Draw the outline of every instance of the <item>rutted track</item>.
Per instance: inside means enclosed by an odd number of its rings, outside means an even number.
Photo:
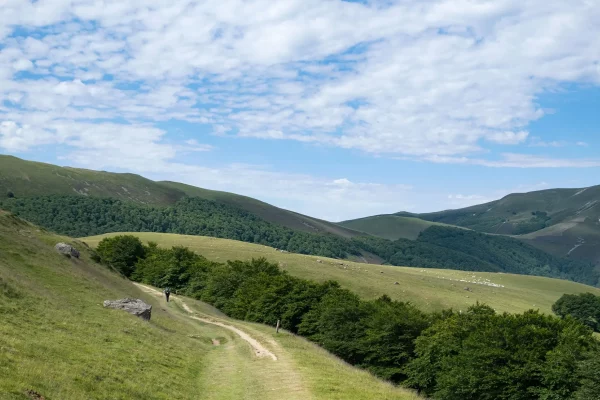
[[[277,358],[275,355],[247,333],[242,330],[231,325],[229,325],[214,319],[204,318],[191,315],[190,318],[200,321],[204,323],[211,324],[227,329],[237,334],[240,338],[249,343],[257,357],[268,357],[277,362]],[[162,296],[161,292],[151,287],[141,284],[133,283],[144,291],[158,296]],[[175,296],[170,296],[180,302],[184,310],[190,314],[194,314],[194,311],[184,302]]]

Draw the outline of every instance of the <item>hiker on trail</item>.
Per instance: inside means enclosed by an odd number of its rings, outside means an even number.
[[[164,292],[166,297],[166,301],[169,302],[170,290],[170,288],[166,287],[168,288],[165,288]]]

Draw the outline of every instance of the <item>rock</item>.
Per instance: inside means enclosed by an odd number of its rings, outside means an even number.
[[[145,320],[150,320],[151,314],[152,306],[147,304],[141,300],[137,299],[126,298],[122,299],[113,301],[107,300],[103,302],[104,307],[123,310],[129,313],[142,318]]]
[[[395,283],[394,281],[394,285],[399,285],[399,282],[396,281]]]
[[[57,243],[55,246],[55,250],[61,254],[62,254],[68,257],[73,257],[78,258],[80,257],[80,253],[77,249],[72,246],[65,243]]]
[[[322,261],[320,260],[315,261],[318,263],[322,263]]]
[[[464,290],[466,291],[470,291],[471,292],[472,291],[470,287],[465,287]]]

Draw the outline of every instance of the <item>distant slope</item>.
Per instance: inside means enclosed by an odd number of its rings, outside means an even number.
[[[220,191],[207,190],[184,184],[175,182],[164,181],[157,184],[186,193],[189,197],[198,197],[209,200],[217,201],[238,207],[256,215],[269,222],[287,227],[296,230],[314,233],[329,233],[348,238],[360,235],[356,230],[349,229],[336,224],[314,218],[276,207],[258,200],[248,197]]]
[[[525,234],[537,231],[561,223],[570,222],[581,223],[587,220],[598,221],[600,217],[600,186],[579,189],[556,189],[524,193],[511,194],[497,201],[461,209],[422,214],[409,214],[425,220],[470,228],[482,232],[513,235]],[[407,213],[399,213],[396,215],[407,215]]]
[[[462,209],[423,214],[398,213],[397,215],[409,215],[426,220],[465,227],[482,232],[509,235],[517,235],[531,245],[557,256],[592,262],[600,267],[600,185],[587,188],[577,189],[556,189],[509,195],[500,200]]]
[[[345,221],[338,223],[338,225],[358,231],[390,240],[405,239],[416,240],[420,233],[432,226],[437,225],[445,225],[435,222],[427,221],[419,218],[394,215],[380,215],[352,220]]]
[[[353,291],[367,299],[374,299],[386,293],[394,299],[411,302],[423,309],[430,311],[451,308],[462,310],[479,301],[490,305],[501,312],[522,312],[532,308],[551,314],[551,305],[565,293],[576,293],[591,292],[600,295],[600,289],[563,280],[530,276],[497,273],[415,268],[371,265],[320,257],[286,253],[281,253],[270,247],[217,238],[155,233],[132,233],[146,242],[153,241],[164,247],[185,246],[210,259],[221,262],[231,259],[247,260],[252,258],[265,257],[269,260],[278,263],[280,267],[295,276],[316,281],[336,280],[344,287]],[[102,238],[117,235],[109,234],[80,239],[92,246],[96,246]]]
[[[11,192],[17,197],[26,197],[55,194],[66,195],[76,195],[100,197],[110,197],[142,204],[165,206],[173,203],[186,195],[182,191],[171,188],[167,188],[153,181],[134,174],[123,174],[55,166],[55,165],[29,161],[10,156],[0,155],[0,196],[5,197],[7,192]]]
[[[156,182],[134,174],[123,174],[56,166],[50,164],[28,161],[11,156],[0,155],[0,196],[4,197],[6,193],[11,192],[18,198],[55,194],[60,195],[76,195],[107,198],[113,198],[140,204],[162,207],[172,205],[182,198],[188,196],[211,200],[233,206],[254,214],[269,222],[295,230],[313,233],[328,233],[347,238],[359,235],[358,232],[324,221],[279,208],[252,198],[231,193],[204,189],[176,182]]]
[[[106,268],[91,261],[89,251],[81,242],[51,234],[0,211],[0,399],[58,399],[70,400],[89,399],[146,399],[150,400],[206,398],[228,400],[240,399],[289,400],[358,400],[378,398],[396,400],[415,400],[419,397],[408,391],[378,380],[368,373],[351,367],[312,343],[282,331],[276,335],[272,327],[231,320],[206,304],[189,299],[184,301],[201,316],[210,316],[247,332],[276,355],[278,359],[256,358],[246,342],[229,330],[190,319],[177,302],[166,303],[160,298],[146,293]],[[151,320],[147,322],[121,311],[102,308],[103,299],[140,298],[153,306]],[[72,243],[82,251],[81,259],[69,259],[54,252],[53,245],[61,240]]]

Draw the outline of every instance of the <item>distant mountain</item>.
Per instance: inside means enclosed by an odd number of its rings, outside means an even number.
[[[462,209],[420,214],[414,214],[405,212],[342,222],[342,226],[359,230],[377,236],[390,238],[397,237],[406,237],[420,224],[410,218],[416,218],[429,223],[439,223],[467,228],[480,232],[514,236],[538,248],[557,256],[590,261],[600,266],[600,186],[578,189],[556,189],[524,193],[511,194],[499,200]]]
[[[256,215],[268,222],[299,231],[314,233],[329,233],[346,238],[360,235],[360,233],[331,223],[276,207],[252,198],[231,193],[204,189],[176,182],[156,182],[134,174],[124,173],[115,173],[57,166],[50,164],[28,161],[12,156],[0,155],[0,197],[11,191],[17,198],[52,195],[76,195],[118,199],[128,202],[151,206],[165,207],[173,205],[185,197],[197,197],[236,207]]]

